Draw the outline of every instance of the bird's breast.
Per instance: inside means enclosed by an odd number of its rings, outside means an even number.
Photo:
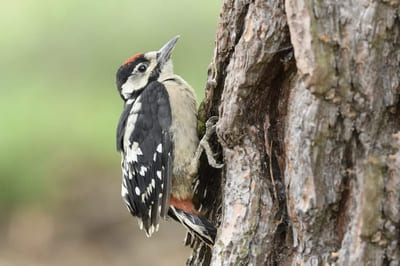
[[[175,78],[164,82],[164,84],[168,92],[171,107],[172,119],[172,123],[170,129],[170,131],[173,137],[174,151],[174,167],[173,172],[174,174],[182,170],[189,163],[190,163],[197,148],[198,143],[197,126],[196,98],[195,97],[194,91],[183,79],[176,75]]]

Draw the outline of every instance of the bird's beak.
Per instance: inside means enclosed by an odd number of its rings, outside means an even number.
[[[173,49],[175,46],[180,36],[178,35],[166,43],[157,53],[157,61],[159,65],[163,65],[165,63],[170,59]]]

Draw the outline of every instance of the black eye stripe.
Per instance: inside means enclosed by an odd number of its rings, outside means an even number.
[[[135,68],[138,64],[143,63],[143,62],[148,63],[148,61],[143,55],[139,57],[132,62],[129,63],[121,66],[118,70],[116,75],[116,79],[117,87],[120,91],[122,84],[124,84]]]

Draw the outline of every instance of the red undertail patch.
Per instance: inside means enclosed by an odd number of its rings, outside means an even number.
[[[170,200],[170,205],[171,205],[188,213],[199,215],[200,213],[199,211],[195,210],[194,206],[192,202],[192,199],[190,198],[184,200],[180,200],[176,199],[171,195]]]

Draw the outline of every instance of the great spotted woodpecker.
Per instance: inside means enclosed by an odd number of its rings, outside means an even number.
[[[192,184],[197,172],[199,158],[203,148],[207,148],[206,142],[202,140],[199,145],[197,130],[196,100],[193,88],[179,76],[174,74],[171,55],[179,36],[169,41],[158,51],[137,54],[128,59],[118,70],[116,76],[116,82],[118,90],[124,102],[124,107],[118,124],[116,141],[117,149],[122,154],[122,184],[121,195],[128,209],[132,215],[137,216],[140,228],[145,230],[147,236],[151,236],[159,227],[160,217],[165,219],[167,215],[183,224],[188,230],[210,245],[214,244],[217,229],[195,209],[192,201],[193,193]],[[216,168],[222,166],[213,164]]]

